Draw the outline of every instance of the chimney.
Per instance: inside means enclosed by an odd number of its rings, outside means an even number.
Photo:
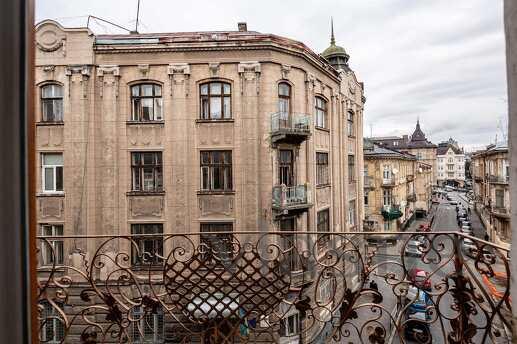
[[[239,22],[238,25],[238,31],[241,32],[246,32],[247,30],[247,23],[245,22]]]

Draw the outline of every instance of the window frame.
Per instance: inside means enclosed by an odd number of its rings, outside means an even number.
[[[354,200],[350,200],[348,206],[349,206],[348,213],[348,223],[349,223],[351,227],[353,227],[357,225],[357,215],[356,217],[357,211],[356,213],[357,203],[355,199]]]
[[[355,114],[352,110],[348,110],[347,113],[347,136],[350,137],[355,137],[355,133],[354,120]],[[398,145],[398,141],[394,141],[393,145],[395,146]]]
[[[64,239],[60,239],[52,238],[53,239],[41,240],[41,266],[60,266],[64,265]],[[41,235],[45,237],[46,236],[50,236],[55,237],[64,235],[64,224],[55,224],[41,223],[40,226]],[[50,234],[46,234],[45,228],[50,228]],[[52,252],[54,252],[55,263],[52,259]],[[50,249],[49,244],[51,247]]]
[[[233,150],[200,150],[200,188],[201,192],[233,192]],[[223,185],[222,188],[215,188],[215,174],[216,168],[220,169],[219,176]],[[221,154],[222,162],[213,162],[215,153]],[[203,155],[208,154],[208,162],[204,162]],[[207,176],[207,180],[205,182],[205,176]],[[229,163],[225,161],[229,159]]]
[[[204,244],[210,248],[214,248],[214,243],[220,247],[224,247],[225,250],[223,255],[219,255],[217,261],[224,264],[232,261],[234,257],[233,246],[234,233],[233,226],[233,222],[201,222],[199,229],[200,234],[199,239],[200,247]],[[216,262],[214,257],[213,259],[211,252],[200,253],[201,260],[212,263]],[[221,237],[220,238],[221,233],[215,236],[207,233],[212,233],[215,232],[228,232]],[[224,243],[224,239],[229,242]],[[219,253],[223,252],[222,250],[218,251]],[[215,237],[215,240],[211,239]]]
[[[329,158],[329,152],[316,152],[316,186],[325,186],[330,185],[330,181]]]
[[[142,223],[131,223],[130,228],[132,240],[139,250],[140,256],[136,254],[137,252],[133,244],[131,246],[131,263],[132,267],[136,267],[159,266],[163,265],[164,259],[159,257],[164,255],[164,238],[159,236],[155,237],[140,237],[137,235],[156,234],[163,234],[163,223],[144,222]],[[153,255],[149,258],[144,255],[146,244],[148,242],[152,243],[153,252],[147,252]]]
[[[42,193],[49,194],[60,194],[64,193],[64,156],[63,152],[40,152],[41,170],[41,189]],[[60,164],[45,164],[45,155],[61,155],[62,163]],[[46,189],[46,175],[45,173],[46,169],[52,169],[53,189]],[[58,175],[59,167],[61,170],[61,187],[62,188],[58,189]]]
[[[163,104],[163,89],[162,84],[152,81],[144,81],[136,83],[130,85],[131,120],[129,121],[134,122],[142,123],[151,122],[162,122],[164,117]],[[143,104],[142,99],[152,99],[152,110],[153,119],[145,119],[144,117]],[[144,86],[152,86],[152,95],[148,96],[143,95],[142,88]],[[139,100],[138,110],[139,108],[138,114],[135,114],[135,101]],[[156,104],[156,100],[159,100],[159,107],[160,111],[157,115]],[[134,96],[133,89],[138,88],[138,95]],[[156,88],[160,89],[159,95],[156,94]]]
[[[40,321],[40,326],[41,338],[42,342],[50,344],[55,344],[62,343],[66,339],[65,326],[64,321],[61,315],[48,300],[41,300],[38,304],[43,307],[43,313],[42,318]],[[54,337],[50,339],[47,338],[47,328],[51,327],[51,331]],[[63,303],[58,301],[53,301],[56,302],[56,306],[63,309]],[[62,333],[62,336],[57,335]]]
[[[40,98],[41,122],[46,123],[62,123],[64,120],[64,88],[62,84],[55,82],[47,82],[39,87],[40,91]],[[45,104],[48,101],[52,101],[53,111],[54,107],[55,101],[60,101],[61,107],[60,106],[61,112],[60,114],[61,118],[56,120],[55,118],[56,116],[54,111],[53,112],[54,119],[50,120],[45,118],[45,110],[44,112]],[[61,96],[48,97],[44,97],[44,89],[51,86],[58,87],[61,91]]]
[[[145,312],[140,305],[134,307],[131,311],[133,319],[139,319],[131,323],[131,343],[136,344],[142,344],[153,343],[160,344],[165,342],[165,314],[163,311],[162,307],[157,307],[156,313],[149,311]],[[148,338],[146,335],[146,329],[150,329],[150,322],[148,316],[152,316],[152,338]],[[142,329],[143,337],[139,330],[139,326]],[[135,340],[135,334],[139,337]]]
[[[229,121],[233,120],[233,110],[232,87],[232,83],[228,81],[222,80],[210,80],[200,83],[199,84],[199,120],[204,121]],[[212,105],[212,99],[220,99],[220,118],[212,117],[211,109]],[[220,84],[220,94],[212,94],[212,84]],[[227,97],[229,100],[229,107],[228,105],[229,115],[225,111],[225,100]],[[229,86],[229,91],[227,94],[225,91],[225,85]],[[206,94],[203,94],[203,87],[206,86],[207,90]],[[206,100],[206,110],[204,106]]]
[[[314,104],[315,118],[315,127],[319,129],[329,130],[328,119],[328,101],[324,98],[321,96],[315,96]],[[321,104],[318,103],[318,100],[321,101]]]
[[[316,224],[317,232],[321,232],[330,233],[330,208],[326,208],[317,212],[316,217],[317,222]],[[330,235],[324,234],[318,234],[317,243],[318,241],[318,248],[325,248],[330,240]]]
[[[279,330],[279,333],[280,337],[291,337],[298,336],[300,333],[300,321],[299,312],[294,312],[290,314],[281,319]],[[289,323],[290,323],[290,319],[292,319],[292,329],[291,327]]]
[[[164,192],[164,188],[163,183],[164,179],[163,166],[163,151],[131,151],[130,154],[131,182],[131,192],[144,193],[159,193]],[[145,190],[145,169],[150,167],[152,168],[153,180],[153,186],[152,190]],[[153,164],[145,164],[144,159],[144,154],[154,154],[153,160]],[[135,163],[134,157],[138,154],[141,155],[139,159],[140,163]],[[136,171],[138,171],[138,183],[136,180]],[[160,162],[158,164],[158,156]]]
[[[348,180],[349,184],[356,182],[356,177],[355,168],[356,170],[355,155],[353,154],[348,154],[347,158],[348,168]]]
[[[277,88],[278,104],[278,112],[287,115],[291,114],[292,102],[292,85],[285,81],[280,81],[278,84]],[[283,86],[287,86],[288,91],[288,95],[285,95],[281,94],[280,89]],[[281,102],[286,100],[287,104],[287,111],[282,111],[281,108]]]

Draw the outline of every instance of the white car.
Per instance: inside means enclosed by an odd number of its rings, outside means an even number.
[[[463,233],[468,235],[472,235],[473,232],[472,231],[470,227],[471,226],[462,226],[460,230]]]
[[[422,251],[419,249],[422,244],[420,241],[412,239],[413,240],[409,240],[405,247],[405,256],[421,257],[422,255]]]

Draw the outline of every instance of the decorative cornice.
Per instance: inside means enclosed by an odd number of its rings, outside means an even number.
[[[260,92],[260,87],[259,78],[260,80],[261,67],[260,62],[256,61],[246,61],[244,62],[240,62],[237,67],[238,72],[240,76],[241,94],[243,94],[244,90],[244,82],[249,81],[255,80],[256,88],[256,94],[258,95]]]
[[[290,73],[291,69],[291,65],[283,64],[281,66],[281,70],[282,78],[284,79],[288,79],[288,74]]]
[[[259,62],[257,61],[245,61],[247,62],[242,62],[238,64],[238,73],[252,72],[259,73],[261,72],[261,66]]]
[[[147,77],[148,74],[150,69],[149,64],[139,64],[138,67],[139,72],[140,72],[143,77]]]
[[[120,76],[120,69],[118,65],[99,65],[97,68],[97,77],[103,77],[105,73],[106,74],[112,74],[115,76]]]
[[[185,92],[185,96],[188,97],[190,84],[189,82],[190,72],[190,65],[187,63],[170,63],[167,68],[167,73],[169,77],[170,95],[171,96],[173,95],[173,91],[174,75],[183,75],[184,78],[180,79],[183,83],[186,79]]]

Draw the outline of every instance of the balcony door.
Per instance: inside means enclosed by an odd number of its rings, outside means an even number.
[[[294,157],[293,150],[279,150],[279,185],[283,184],[289,187],[294,186],[295,182],[294,165]]]
[[[291,233],[282,234],[283,248],[285,251],[285,257],[288,263],[290,271],[295,271],[300,270],[301,266],[300,262],[297,256],[296,247],[296,235],[292,232],[296,232],[296,217],[283,218],[285,219],[280,220],[280,230],[283,232],[289,232]]]

